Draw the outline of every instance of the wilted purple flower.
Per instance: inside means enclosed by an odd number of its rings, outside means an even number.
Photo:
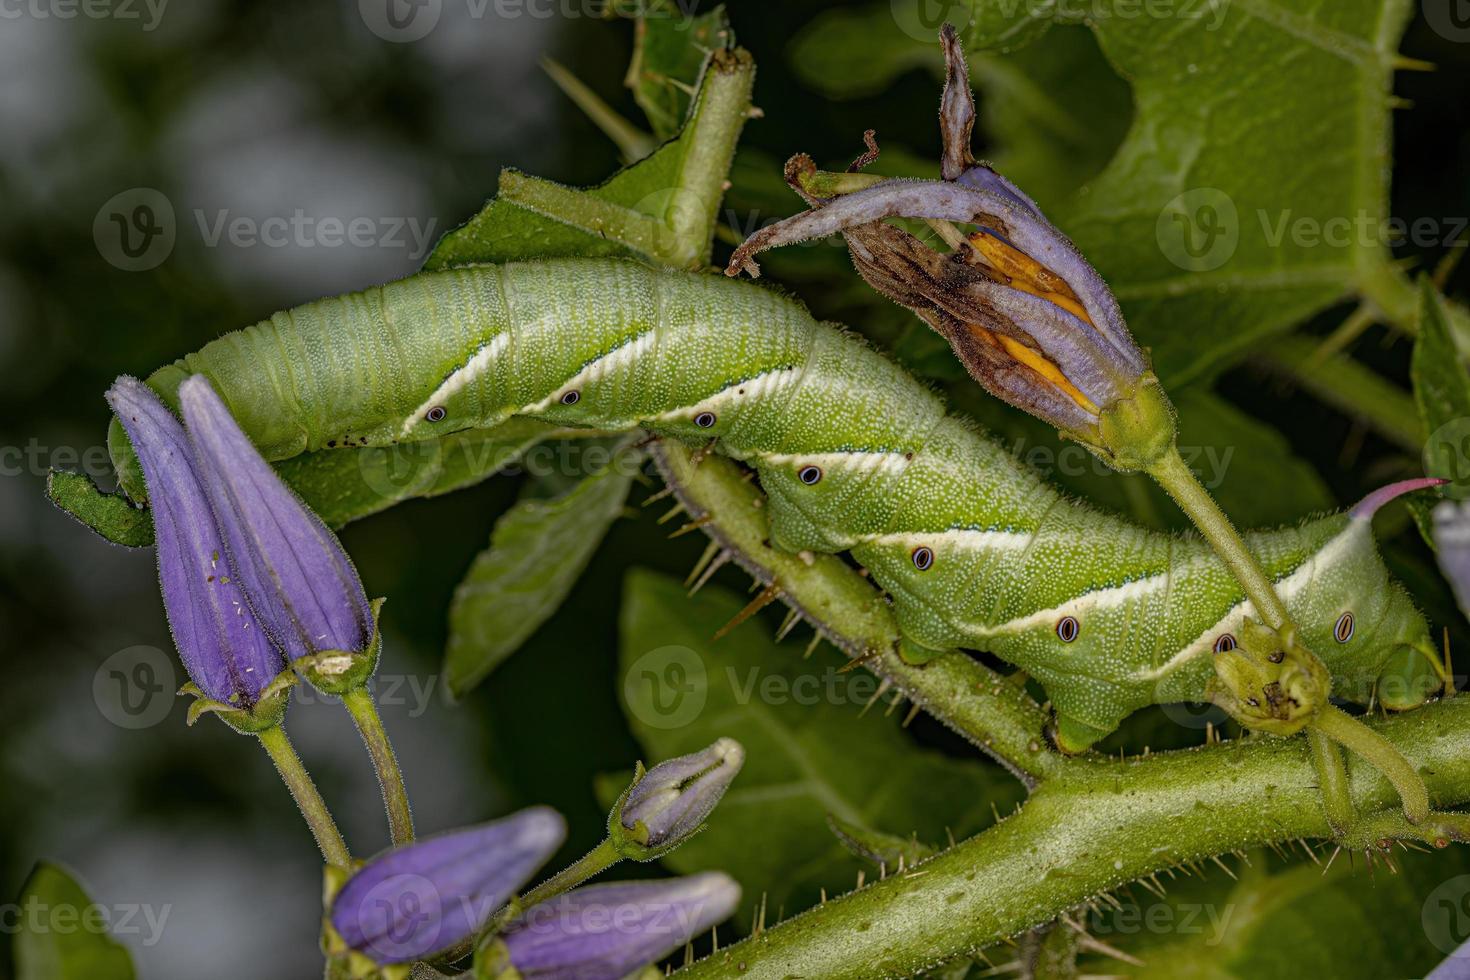
[[[819,180],[810,159],[800,155],[788,163],[787,178],[813,209],[755,232],[732,256],[726,274],[760,273],[753,255],[772,247],[842,232],[860,274],[877,290],[915,313],[948,341],[971,375],[993,394],[1043,419],[1090,446],[1121,468],[1138,468],[1174,439],[1173,416],[1106,283],[1073,245],[1017,187],[971,156],[969,144],[974,112],[965,63],[952,27],[942,32],[949,72],[940,112],[945,146],[941,180],[889,179],[870,183],[853,177],[849,186],[867,183],[862,189],[826,196],[842,179]],[[952,250],[944,253],[886,221],[894,218],[927,219],[948,236]]]
[[[580,888],[531,909],[502,932],[491,956],[492,976],[517,976],[524,980],[616,980],[673,952],[699,934],[731,916],[740,900],[740,885],[722,872],[711,872],[662,881],[608,883]]]
[[[205,377],[195,374],[178,388],[182,411],[209,496],[242,585],[254,611],[290,660],[326,651],[365,652],[372,646],[375,632],[374,615],[356,571],[341,544],[316,514],[306,507],[253,446]]]
[[[331,924],[348,946],[383,964],[410,962],[434,954],[472,936],[558,848],[565,838],[565,820],[548,807],[532,807],[497,821],[425,839],[386,852],[368,862],[345,883],[334,898],[330,914]]]
[[[117,380],[105,396],[135,447],[145,478],[153,515],[161,591],[171,632],[189,677],[208,699],[235,707],[250,710],[285,666],[282,657],[252,613],[229,562],[183,426],[151,389],[135,378],[124,376]]]
[[[622,802],[618,817],[622,826],[639,845],[657,849],[680,843],[700,829],[739,771],[744,761],[744,748],[732,738],[721,738],[704,750],[666,761],[655,766],[634,783]]]

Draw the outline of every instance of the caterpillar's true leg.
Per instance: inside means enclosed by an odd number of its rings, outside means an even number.
[[[1067,754],[1078,754],[1088,750],[1096,742],[1110,733],[1109,731],[1093,726],[1059,713],[1056,718],[1052,734],[1053,740],[1060,751]]]
[[[1455,691],[1453,681],[1437,650],[1427,643],[1421,646],[1404,644],[1399,645],[1386,661],[1376,681],[1375,700],[1385,708],[1394,711],[1408,710],[1421,706],[1436,690],[1442,688],[1447,696]]]

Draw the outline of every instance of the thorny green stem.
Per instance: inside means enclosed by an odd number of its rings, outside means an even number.
[[[651,451],[661,472],[694,523],[714,517],[702,526],[721,551],[710,562],[733,560],[812,623],[821,635],[905,696],[1009,768],[1029,787],[1058,769],[1063,758],[1050,749],[1044,734],[1048,719],[1045,711],[1017,684],[959,652],[918,665],[907,663],[897,652],[899,633],[890,606],[867,579],[835,555],[798,556],[778,551],[769,544],[769,524],[764,496],[731,461],[719,456],[702,457],[674,440],[661,440]],[[696,585],[707,567],[702,565],[694,579]]]
[[[342,696],[343,703],[353,720],[371,756],[380,787],[389,824],[393,844],[397,846],[411,842],[414,838],[413,818],[400,767],[371,693],[365,688],[361,687]]]
[[[965,955],[1044,922],[1091,897],[1163,869],[1239,849],[1332,835],[1307,744],[1301,739],[1246,739],[1200,749],[1154,754],[1122,760],[1097,757],[1072,758],[1037,789],[1019,812],[988,830],[911,869],[802,913],[674,974],[680,980],[738,976],[745,980],[781,980],[798,977],[844,980],[910,976],[938,962]],[[1373,730],[1429,776],[1436,798],[1446,805],[1470,801],[1470,698],[1458,697],[1374,723]],[[1374,813],[1395,804],[1395,788],[1374,769],[1359,765],[1350,772],[1351,797],[1360,810]],[[1395,811],[1366,820],[1378,830],[1414,832]],[[1448,830],[1467,830],[1463,814],[1438,815]]]
[[[502,173],[498,198],[619,243],[671,268],[697,268],[708,264],[725,176],[729,171],[738,139],[749,111],[755,64],[746,51],[721,49],[713,52],[683,138],[687,148],[673,188],[628,207],[559,184],[509,170]]]
[[[326,862],[340,868],[349,869],[351,860],[346,844],[325,803],[282,726],[278,725],[258,733],[258,739],[270,757],[307,822]]]

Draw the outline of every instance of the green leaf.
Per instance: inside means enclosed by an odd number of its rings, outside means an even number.
[[[129,547],[144,547],[152,544],[154,539],[151,517],[147,511],[133,506],[121,492],[107,493],[101,491],[86,475],[52,470],[47,478],[47,495],[51,502],[109,541]]]
[[[282,477],[329,526],[337,528],[411,498],[436,496],[475,484],[520,462],[528,450],[549,439],[589,433],[585,430],[570,431],[529,418],[513,418],[494,428],[461,431],[438,439],[383,446],[317,450],[273,464]],[[108,540],[131,547],[151,546],[154,538],[150,511],[134,507],[121,493],[104,494],[86,476],[53,471],[48,480],[48,496],[58,506]]]
[[[684,16],[682,10],[690,5],[662,0],[652,4],[637,18],[634,53],[625,81],[659,140],[667,139],[676,134],[688,114],[691,101],[690,93],[694,88],[709,50],[731,46],[732,38],[724,6],[720,5],[708,12],[691,17]]]
[[[961,27],[981,95],[980,124],[996,141],[1001,168],[1034,196],[1110,282],[1140,343],[1149,346],[1159,375],[1171,386],[1217,372],[1260,340],[1348,298],[1365,298],[1398,326],[1413,329],[1417,306],[1412,286],[1392,263],[1387,156],[1398,41],[1415,6],[1407,0],[1353,0],[1313,5],[1264,0],[1167,4],[1156,14],[1132,0],[1107,0],[1088,6],[1086,22],[1115,78],[1098,83],[1097,67],[1071,34],[1079,16],[1075,5],[955,1],[940,12]],[[798,47],[798,65],[825,84],[877,90],[896,72],[918,63],[938,65],[937,27],[911,11],[934,13],[933,5],[883,3],[822,18]],[[1470,326],[1462,309],[1450,308],[1451,332],[1463,350],[1470,342]],[[1128,119],[1113,92],[1123,79],[1131,86],[1132,117],[1120,142],[1118,125]]]
[[[1160,898],[1140,889],[1117,910],[1085,919],[1094,937],[1144,961],[1141,967],[1094,954],[1079,963],[1080,972],[1153,978],[1227,980],[1315,977],[1384,977],[1423,976],[1467,935],[1463,912],[1470,890],[1465,848],[1429,854],[1396,850],[1391,857],[1394,871],[1380,865],[1371,876],[1340,857],[1325,875],[1319,865],[1303,861],[1284,866],[1262,854],[1251,855],[1252,867],[1230,860],[1238,882],[1216,872],[1206,880],[1182,876],[1167,880],[1167,897]]]
[[[548,499],[525,495],[495,523],[489,547],[477,556],[455,593],[449,613],[449,635],[444,668],[452,693],[461,695],[483,680],[559,608],[625,504],[636,466],[614,450],[614,462],[581,480],[565,493]]]
[[[1462,499],[1470,489],[1470,401],[1470,378],[1450,336],[1446,311],[1438,294],[1427,278],[1420,278],[1420,331],[1414,347],[1411,364],[1411,377],[1424,433],[1429,433],[1424,452],[1425,474],[1451,480],[1445,491]]]
[[[914,865],[935,853],[935,848],[923,843],[912,837],[903,837],[868,828],[843,819],[833,814],[828,814],[828,823],[832,832],[849,852],[885,872]]]
[[[755,65],[747,53],[716,49],[702,78],[698,98],[679,136],[596,187],[580,191],[509,169],[502,171],[499,196],[466,224],[443,237],[424,266],[432,270],[479,263],[517,261],[558,256],[631,256],[679,268],[699,267],[709,263],[711,242],[724,183],[748,110]]]
[[[95,904],[69,872],[58,865],[44,862],[37,864],[22,888],[13,941],[15,980],[132,980],[136,975],[128,949],[114,941],[109,934],[109,908]]]
[[[945,841],[947,832],[964,837],[992,821],[991,803],[1006,811],[1021,798],[1021,787],[996,767],[978,760],[956,760],[917,746],[901,729],[901,719],[884,713],[892,699],[882,699],[865,715],[861,710],[878,689],[879,680],[859,671],[842,671],[829,659],[802,659],[799,646],[779,647],[756,621],[746,622],[716,641],[713,634],[739,613],[746,600],[710,586],[690,598],[676,580],[635,568],[627,579],[620,628],[623,702],[631,727],[650,760],[694,752],[724,735],[738,739],[746,748],[746,764],[702,833],[663,860],[678,873],[720,868],[741,880],[746,915],[765,898],[767,908],[790,914],[817,901],[823,888],[831,895],[850,889],[861,866],[834,836],[827,822],[828,813],[849,824],[915,834],[923,841]]]
[[[1269,425],[1249,415],[1211,392],[1187,388],[1174,398],[1179,415],[1179,445],[1186,460],[1232,520],[1242,527],[1269,527],[1293,523],[1307,515],[1335,509],[1338,504],[1313,466],[1293,453],[1287,439]],[[951,388],[956,407],[975,416],[1018,456],[1063,487],[1145,525],[1162,529],[1186,529],[1190,526],[1180,510],[1155,483],[1142,475],[1115,472],[1078,444],[1061,440],[1051,427],[1007,407],[965,380]]]
[[[402,443],[389,446],[320,450],[275,463],[277,471],[330,526],[337,528],[411,498],[436,496],[469,486],[518,464],[532,447],[568,432],[553,425],[528,418],[512,418],[495,428],[466,430],[437,439]]]
[[[1130,88],[1108,64],[1091,32],[1080,26],[1053,29],[1044,42],[1005,52],[972,50],[967,57],[973,84],[980,94],[976,125],[988,144],[991,163],[1044,205],[1069,199],[1078,187],[1099,174],[1122,142],[1132,116]],[[930,69],[937,80],[943,78],[943,61],[936,43],[937,27],[914,26],[916,36],[894,29],[897,8],[886,5],[861,10],[835,9],[815,18],[793,43],[791,60],[797,73],[809,85],[835,99],[877,95],[892,85],[898,75],[916,68]],[[873,169],[896,175],[885,157]],[[937,177],[939,164],[932,161],[922,176]]]
[[[1129,132],[1104,172],[1050,214],[1110,281],[1140,342],[1150,347],[1160,377],[1175,383],[1217,370],[1266,334],[1279,332],[1349,296],[1368,296],[1398,322],[1413,323],[1412,297],[1377,227],[1390,217],[1385,156],[1390,137],[1391,81],[1397,43],[1413,8],[1409,0],[1351,0],[1306,7],[1277,0],[1176,6],[1167,26],[1155,16],[1128,15],[1121,0],[1088,20],[1106,57],[1132,85],[1136,114]],[[997,36],[969,35],[972,50]],[[1359,218],[1376,233],[1360,233],[1354,224]],[[1037,8],[1019,5],[1023,17]]]

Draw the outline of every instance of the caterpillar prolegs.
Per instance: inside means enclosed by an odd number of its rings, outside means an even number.
[[[188,374],[205,373],[266,457],[279,460],[310,450],[428,439],[525,415],[563,425],[619,430],[637,426],[715,449],[754,468],[770,500],[771,542],[786,551],[850,552],[891,595],[905,644],[922,651],[964,647],[987,651],[1031,673],[1048,690],[1062,748],[1080,751],[1144,705],[1203,699],[1215,651],[1230,646],[1251,610],[1234,578],[1201,540],[1147,531],[1067,498],[965,420],[948,414],[937,395],[859,338],[814,320],[799,303],[753,284],[602,259],[561,259],[425,273],[359,293],[312,302],[223,337],[155,373],[148,381],[168,400]],[[1405,709],[1423,701],[1438,683],[1426,624],[1377,556],[1368,507],[1249,537],[1312,649],[1320,652],[1344,698]],[[120,475],[129,478],[131,450],[116,424],[111,439]]]

